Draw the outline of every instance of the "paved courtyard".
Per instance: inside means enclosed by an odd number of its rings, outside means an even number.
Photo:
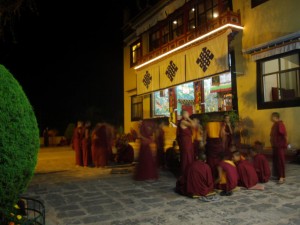
[[[44,203],[46,210],[46,225],[70,225],[75,224],[104,225],[185,225],[201,224],[210,225],[231,225],[235,224],[242,225],[273,225],[300,224],[300,165],[287,162],[287,180],[285,184],[279,185],[271,181],[264,185],[266,190],[238,190],[231,196],[218,196],[220,201],[212,202],[204,202],[198,199],[193,199],[175,194],[174,189],[176,179],[173,174],[168,171],[160,171],[159,181],[153,182],[140,182],[132,180],[132,173],[133,167],[115,169],[109,168],[105,169],[91,168],[75,168],[74,163],[74,151],[67,147],[45,148],[40,150],[38,162],[34,176],[24,196],[40,199]]]

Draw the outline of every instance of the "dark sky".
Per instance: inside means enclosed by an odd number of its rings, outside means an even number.
[[[40,129],[45,127],[56,128],[63,132],[68,123],[81,119],[85,120],[91,117],[95,120],[102,120],[117,124],[122,123],[123,115],[123,62],[122,33],[121,29],[123,16],[122,11],[123,7],[130,7],[134,4],[134,0],[115,0],[105,1],[106,6],[97,6],[105,2],[100,1],[35,0],[37,9],[36,13],[25,9],[21,12],[21,17],[15,20],[14,29],[17,43],[13,43],[9,31],[5,36],[7,40],[1,41],[0,50],[0,63],[7,67],[21,84],[35,111]]]

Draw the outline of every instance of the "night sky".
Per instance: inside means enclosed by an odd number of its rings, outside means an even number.
[[[34,109],[41,130],[47,126],[51,129],[56,128],[62,135],[69,122],[75,123],[79,118],[83,120],[91,119],[95,122],[105,121],[115,124],[122,124],[123,116],[123,48],[122,39],[123,11],[125,7],[133,8],[135,0],[115,0],[105,1],[106,6],[98,6],[102,1],[35,0],[37,9],[33,12],[28,9],[21,10],[21,16],[15,19],[13,28],[16,39],[15,43],[8,29],[6,30],[5,39],[1,41],[0,50],[0,63],[7,67],[22,86]]]

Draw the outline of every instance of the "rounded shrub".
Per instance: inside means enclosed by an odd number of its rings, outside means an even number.
[[[37,121],[32,107],[26,95],[16,79],[12,75],[4,66],[0,64],[0,211],[0,217],[2,221],[5,219],[5,215],[8,215],[10,211],[19,199],[19,196],[26,191],[28,185],[33,175],[37,160],[37,156],[39,148],[39,131]]]

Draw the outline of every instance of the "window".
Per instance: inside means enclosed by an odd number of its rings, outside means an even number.
[[[169,107],[169,94],[168,89],[163,90],[159,91],[153,93],[153,100],[154,98],[153,105],[153,110],[154,116],[170,116]]]
[[[206,1],[201,1],[198,5],[198,7],[197,24],[203,32],[206,32],[208,25],[209,22],[214,19],[218,17],[219,17],[218,0],[204,0]]]
[[[172,40],[178,37],[183,34],[184,30],[183,17],[183,15],[181,15],[176,18],[172,20],[171,29],[171,38]]]
[[[267,0],[251,0],[251,7],[253,8],[263,3],[269,1]]]
[[[157,30],[150,33],[150,51],[157,49],[160,45],[159,44],[160,36],[160,32],[161,31]]]
[[[135,66],[141,58],[142,56],[142,50],[141,41],[139,41],[141,40],[137,41],[130,46],[130,63],[131,67]]]
[[[131,99],[131,121],[137,121],[143,119],[143,97],[141,96],[132,96]]]
[[[196,27],[196,22],[195,17],[196,19],[195,13],[196,15],[196,11],[195,7],[193,7],[189,10],[188,19],[188,31],[193,31]]]
[[[259,109],[270,108],[280,108],[285,107],[300,106],[300,73],[299,52],[295,53],[287,54],[274,58],[257,62],[258,66],[258,81],[257,85],[258,107]]]
[[[169,27],[169,24],[165,24],[167,25],[163,26],[162,31],[161,43],[162,45],[168,43],[169,39],[169,29],[170,31]]]

